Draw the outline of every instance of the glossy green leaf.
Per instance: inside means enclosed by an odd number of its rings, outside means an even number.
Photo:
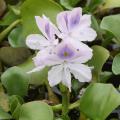
[[[18,104],[21,104],[21,106],[24,102],[22,98],[20,96],[16,95],[13,95],[9,97],[9,98],[10,111],[13,113],[15,110]]]
[[[55,120],[62,120],[64,119],[58,118]]]
[[[91,119],[94,120],[105,120],[108,115],[117,107],[120,105],[120,95],[114,87],[110,84],[104,84],[97,83],[93,84],[89,85],[89,86],[86,90],[84,94],[81,98],[80,106],[80,110],[87,116]]]
[[[22,29],[23,31],[22,26],[18,26],[17,28],[13,29],[10,33],[8,37],[9,43],[12,47],[24,47],[25,45],[24,44],[24,40],[22,34],[19,33],[22,33]]]
[[[60,0],[61,5],[68,9],[72,9],[79,1],[80,3],[80,0]]]
[[[12,116],[6,112],[1,108],[0,109],[0,120],[8,120],[12,118]]]
[[[105,0],[105,2],[103,6],[103,9],[109,8],[113,8],[120,7],[120,0]]]
[[[120,22],[120,14],[116,15],[113,15],[105,17],[103,19],[100,26],[101,28],[102,29],[108,31],[113,34],[116,38],[119,44],[120,44],[120,32],[119,28]]]
[[[49,68],[47,67],[42,70],[37,72],[34,72],[30,74],[28,74],[30,79],[29,82],[30,84],[39,85],[44,84],[47,79],[48,75],[48,72]],[[25,62],[23,63],[18,66],[19,67],[25,72],[27,73],[28,72],[35,68],[35,66],[33,62],[32,58],[30,58]]]
[[[94,16],[91,17],[92,23],[92,25],[91,25],[93,29],[97,32],[97,37],[100,39],[102,39],[102,29],[101,31],[100,26],[96,17]]]
[[[14,66],[20,64],[26,60],[31,54],[30,50],[26,48],[20,47],[22,48],[17,48],[7,47],[4,47],[0,48],[0,58],[1,62],[5,64],[7,66]]]
[[[3,73],[1,77],[2,84],[3,84],[6,89],[8,94],[10,95],[14,95],[25,96],[27,94],[28,88],[29,78],[27,74],[26,73],[22,71],[23,70],[17,67],[13,67],[11,68],[10,68]]]
[[[112,72],[105,71],[101,73],[100,76],[100,82],[102,83],[106,83],[107,81],[108,80],[109,80],[112,75]]]
[[[22,23],[23,25],[23,33],[25,37],[29,34],[36,33],[36,34],[39,33],[40,33],[40,32],[36,24],[35,20],[35,16],[42,16],[43,14],[50,18],[55,24],[56,18],[57,12],[58,14],[61,10],[62,12],[62,9],[58,4],[53,1],[49,0],[44,0],[44,3],[43,0],[26,0],[23,4],[21,8]]]
[[[16,15],[20,16],[20,9],[22,2],[20,2],[16,5],[8,5],[9,9],[13,11],[15,14]]]
[[[94,70],[98,72],[101,72],[102,68],[104,64],[108,58],[110,54],[109,55],[109,51],[101,46],[94,45],[96,46],[92,46],[93,52],[93,56],[91,60],[89,61],[89,65],[94,67]]]
[[[97,82],[99,78],[98,78],[101,72],[102,68],[106,61],[109,57],[110,54],[109,51],[101,46],[98,46],[96,45],[92,47],[93,51],[93,55],[92,59],[88,62],[89,66],[93,66],[94,67],[93,70],[93,77],[96,77],[92,79],[95,79],[95,82],[97,79]]]
[[[21,106],[24,102],[22,98],[21,97],[16,95],[13,95],[9,97],[9,101],[10,111],[12,113],[12,117],[15,119],[18,119],[19,117],[20,110]]]
[[[117,75],[120,74],[120,53],[116,55],[113,61],[112,65],[112,69],[113,73]]]
[[[104,0],[87,0],[86,7],[86,9],[89,9],[87,10],[93,12],[94,11],[99,7],[106,1]]]
[[[20,114],[19,120],[53,120],[54,116],[53,118],[53,113],[52,108],[45,103],[43,102],[37,101],[33,101],[35,102],[30,102],[22,105],[21,109]]]
[[[9,11],[8,11],[0,21],[0,26],[5,26],[9,25],[19,18],[19,16],[15,15],[15,13],[11,10]]]

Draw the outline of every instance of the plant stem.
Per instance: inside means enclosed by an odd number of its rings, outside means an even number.
[[[69,110],[76,108],[80,106],[80,100],[77,100],[77,101],[73,103],[69,106]]]
[[[62,115],[65,116],[68,114],[69,108],[69,95],[68,91],[64,92],[62,94]]]
[[[62,104],[58,104],[58,105],[51,106],[54,112],[55,111],[61,111],[62,109]]]
[[[68,88],[61,84],[60,87],[60,88],[62,95],[62,115],[63,117],[67,117],[68,116],[69,108],[69,92]]]
[[[77,100],[77,101],[71,104],[70,104],[68,109],[70,110],[76,108],[80,106],[80,100]],[[52,106],[52,109],[55,111],[61,111],[62,109],[62,104],[57,104],[59,105]]]
[[[0,43],[12,29],[22,21],[19,19],[15,21],[4,30],[0,33]]]

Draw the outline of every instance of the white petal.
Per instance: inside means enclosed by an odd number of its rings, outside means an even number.
[[[62,61],[54,54],[50,54],[51,50],[51,48],[47,48],[43,50],[42,50],[39,52],[37,54],[33,59],[35,65],[38,66],[44,65],[49,66],[60,64]]]
[[[90,27],[91,25],[91,15],[84,14],[81,18],[80,22],[79,27],[83,27],[81,28],[86,27]]]
[[[74,77],[80,81],[81,82],[90,82],[92,78],[92,75],[90,67],[86,66],[88,65],[78,64],[69,64],[69,67],[71,72],[74,76]]]
[[[69,68],[66,67],[68,66],[64,67],[62,81],[63,85],[64,85],[69,88],[70,93],[71,91],[71,74]]]
[[[33,34],[29,35],[26,39],[26,45],[30,48],[36,50],[40,50],[44,48],[45,47],[49,46],[50,43],[47,39],[46,41],[46,37],[45,39],[42,35],[36,34]]]
[[[46,17],[45,16],[42,18],[39,16],[35,16],[36,22],[38,27],[44,36],[49,40],[54,40],[55,38],[55,34],[59,34],[59,31],[55,25]]]
[[[45,23],[44,19],[39,16],[35,16],[36,23],[39,29],[46,38],[47,38],[47,36],[45,32],[45,27],[46,21]]]
[[[81,15],[79,24],[75,27],[72,29],[71,30],[71,31],[74,35],[75,32],[81,30],[79,29],[84,29],[90,27],[91,25],[91,15],[84,14],[83,16]]]
[[[70,43],[72,48],[72,46],[77,50],[73,50],[77,53],[76,54],[73,59],[70,59],[69,62],[80,63],[84,63],[91,59],[93,55],[92,51],[94,51],[92,49],[85,44],[75,39],[67,38],[66,37],[66,41],[68,41],[69,45]],[[80,51],[77,51],[78,50]]]
[[[40,66],[33,69],[32,70],[27,72],[28,74],[32,74],[31,73],[40,71],[46,66],[42,65],[44,66]]]
[[[67,18],[67,14],[68,16],[69,11],[63,11],[65,12],[60,12],[57,16],[57,23],[58,27],[60,30],[60,31],[64,33],[68,33],[67,20],[68,22]]]
[[[79,31],[77,28],[76,31],[74,31],[71,35],[72,37],[81,41],[91,41],[96,40],[94,39],[98,36],[97,35],[96,31],[91,28],[88,27],[88,28],[81,29],[80,27]]]
[[[63,70],[63,66],[62,65],[59,65],[52,67],[50,71],[48,73],[48,80],[51,87],[52,87],[58,84],[62,81]]]
[[[91,51],[93,50],[88,46],[82,42],[76,39],[75,39],[68,37],[67,38],[66,37],[64,41],[68,42],[68,43],[73,45],[75,47],[73,48],[80,49],[82,51],[88,50]]]
[[[75,28],[76,30],[76,28],[80,23],[80,22],[82,15],[82,8],[78,7],[79,8],[74,8],[73,10],[69,12],[68,17],[68,25],[69,31],[70,31]]]

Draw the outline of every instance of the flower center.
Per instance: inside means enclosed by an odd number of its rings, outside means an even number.
[[[64,51],[64,55],[65,57],[69,56],[69,53],[65,52]]]
[[[60,48],[57,54],[61,59],[66,59],[64,60],[72,58],[74,55],[75,54],[74,51],[70,46],[66,45],[62,47],[61,46],[61,50]]]

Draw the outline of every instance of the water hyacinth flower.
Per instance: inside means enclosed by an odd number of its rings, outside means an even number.
[[[92,77],[91,68],[84,64],[85,63],[92,58],[93,54],[91,48],[90,48],[85,44],[80,41],[90,41],[94,40],[96,36],[96,32],[90,27],[91,25],[91,19],[90,15],[82,15],[82,11],[81,8],[76,8],[71,11],[67,11],[59,13],[57,16],[57,20],[58,28],[54,25],[52,23],[47,17],[43,16],[43,18],[42,18],[38,16],[35,17],[37,25],[40,30],[44,36],[37,34],[32,34],[28,36],[26,42],[27,46],[31,48],[31,49],[35,49],[39,50],[37,54],[33,59],[35,66],[34,70],[27,72],[29,73],[41,70],[47,66],[53,67],[49,70],[48,75],[48,79],[50,86],[54,86],[60,83],[61,83],[68,87],[71,92],[71,73],[77,79],[81,82],[90,82],[90,81]]]
[[[60,28],[61,33],[60,37],[63,38],[68,36],[71,37],[76,40],[83,41],[92,41],[96,38],[97,34],[96,35],[95,29],[94,31],[91,27],[91,15],[87,15],[87,14],[82,15],[82,8],[78,7],[79,8],[75,8],[71,11],[66,11],[62,12],[57,15],[57,23],[59,30]]]

